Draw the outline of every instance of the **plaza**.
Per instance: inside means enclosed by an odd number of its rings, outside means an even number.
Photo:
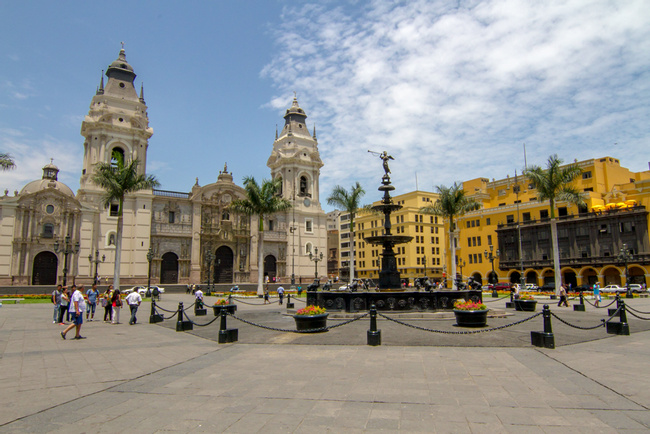
[[[646,374],[650,337],[650,324],[628,314],[631,336],[607,335],[603,327],[588,332],[553,321],[557,349],[543,349],[530,346],[530,330],[542,330],[541,317],[500,331],[463,335],[428,333],[385,320],[378,321],[382,334],[382,346],[366,346],[367,318],[317,334],[299,334],[259,328],[228,317],[228,326],[240,329],[238,343],[217,345],[218,322],[186,332],[175,332],[175,319],[148,325],[149,303],[141,305],[138,326],[110,325],[98,321],[83,323],[84,341],[61,340],[58,326],[50,323],[51,304],[5,304],[0,311],[1,371],[3,388],[0,422],[2,432],[347,432],[646,432],[650,426],[650,378]],[[254,299],[239,300],[236,316],[275,329],[295,328],[285,306]],[[569,323],[587,327],[607,317],[606,309],[586,308],[586,313],[551,306],[552,311]],[[488,319],[488,329],[524,319],[531,314],[505,309],[505,300],[485,300],[494,311],[511,315]],[[399,317],[401,321],[440,331],[459,331],[449,319]],[[159,305],[171,311],[182,301],[187,308],[194,301],[191,295],[169,292]],[[650,299],[629,299],[628,304],[639,311],[650,312]],[[198,324],[206,324],[214,317],[194,317],[190,308],[187,315]],[[346,320],[331,318],[328,326]],[[208,296],[208,306],[216,299]]]

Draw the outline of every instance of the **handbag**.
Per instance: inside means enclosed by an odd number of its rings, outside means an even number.
[[[104,298],[102,298],[101,301],[101,306],[103,307],[107,307],[107,300]]]

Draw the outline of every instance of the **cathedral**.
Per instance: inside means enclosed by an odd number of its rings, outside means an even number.
[[[245,190],[234,182],[226,164],[214,182],[203,186],[196,182],[188,192],[145,190],[127,195],[124,201],[120,283],[127,286],[145,283],[150,271],[152,284],[204,284],[208,282],[231,284],[256,283],[260,272],[270,280],[305,282],[317,274],[326,276],[326,261],[312,261],[313,255],[327,252],[326,216],[320,204],[319,181],[321,162],[315,130],[310,132],[306,124],[307,116],[294,97],[291,107],[286,110],[284,127],[275,133],[275,140],[267,163],[272,179],[282,179],[282,196],[292,203],[292,208],[267,218],[264,222],[263,241],[264,269],[258,270],[258,216],[237,215],[228,208],[231,200],[245,198]],[[138,171],[146,173],[149,140],[153,134],[149,121],[143,88],[138,92],[135,86],[136,73],[121,49],[118,57],[107,69],[90,103],[90,108],[81,125],[84,151],[79,190],[76,195],[69,187],[57,180],[59,168],[51,162],[43,168],[42,178],[29,183],[11,197],[6,190],[0,200],[0,285],[51,285],[64,282],[91,283],[96,276],[112,279],[114,269],[118,203],[105,208],[102,202],[103,190],[91,181],[97,162],[110,162],[115,153],[121,154],[126,162],[138,160]]]

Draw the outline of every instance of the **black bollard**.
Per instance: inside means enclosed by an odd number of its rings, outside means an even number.
[[[178,332],[182,331],[193,330],[193,324],[189,321],[184,321],[183,318],[184,312],[183,303],[179,301],[178,313],[178,317],[176,327],[176,331]]]
[[[626,309],[624,300],[620,300],[620,309],[618,314],[619,322],[615,323],[610,321],[606,323],[607,334],[627,335],[630,335],[629,326],[627,320]]]
[[[158,323],[163,321],[163,319],[162,315],[158,314],[155,309],[155,301],[153,297],[152,296],[151,305],[150,320],[150,324]]]
[[[218,337],[218,344],[237,342],[238,340],[238,329],[227,329],[227,320],[226,318],[228,314],[227,309],[222,309],[220,319],[220,327]]]
[[[376,306],[372,303],[370,310],[370,328],[367,332],[367,344],[371,346],[377,346],[381,345],[381,330],[377,330],[377,313]]]
[[[580,291],[579,296],[580,301],[579,304],[574,304],[573,306],[573,310],[576,311],[580,311],[584,312],[585,311],[585,307],[583,293],[584,292]]]
[[[610,317],[615,314],[618,309],[619,311],[619,309],[621,305],[621,299],[619,293],[616,293],[615,297],[616,301],[616,308],[608,308],[608,316],[610,316]]]
[[[294,304],[295,303],[291,302],[291,294],[287,294],[287,306],[286,304],[287,309],[289,309],[294,308]]]
[[[551,349],[555,349],[554,333],[553,335],[551,320],[551,313],[550,309],[548,305],[543,305],[543,315],[544,332],[539,332],[531,331],[531,344],[538,347],[542,347]]]
[[[514,297],[514,290],[511,290],[510,297],[510,301],[505,303],[505,307],[508,308],[515,308]]]

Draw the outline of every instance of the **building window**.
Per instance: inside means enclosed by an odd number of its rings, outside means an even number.
[[[488,227],[491,223],[491,219],[490,218],[486,218],[486,225],[488,225]]]
[[[312,253],[312,244],[310,243],[306,243],[305,248],[305,252],[307,255],[311,253]],[[343,254],[348,252],[342,252],[342,256],[348,256]]]
[[[169,211],[168,214],[168,221],[171,225],[172,224],[175,222],[175,212],[173,211]]]
[[[487,235],[487,239],[488,245],[492,245],[492,235]]]
[[[306,219],[305,222],[305,231],[310,233],[313,232],[313,220],[311,219]]]
[[[531,220],[531,216],[530,212],[525,212],[522,214],[523,220],[524,222],[529,221]]]
[[[221,219],[224,221],[226,221],[230,219],[230,216],[228,211],[223,211]]]
[[[115,232],[111,232],[107,234],[107,246],[115,246],[116,244],[116,236]]]
[[[560,217],[567,216],[568,214],[568,212],[567,207],[559,207],[558,210],[558,216]]]
[[[592,178],[592,174],[591,171],[586,171],[582,173],[582,179],[584,179],[584,180]]]
[[[119,204],[111,204],[110,207],[109,214],[111,217],[115,217],[119,216]]]
[[[506,218],[508,224],[514,223],[514,215],[507,215]]]
[[[43,225],[43,230],[42,237],[45,238],[53,238],[54,234],[54,225],[50,223],[47,223]]]
[[[549,217],[549,211],[547,210],[540,210],[540,219],[548,219]]]
[[[270,219],[268,221],[268,229],[269,231],[273,231],[274,229],[274,220]]]

